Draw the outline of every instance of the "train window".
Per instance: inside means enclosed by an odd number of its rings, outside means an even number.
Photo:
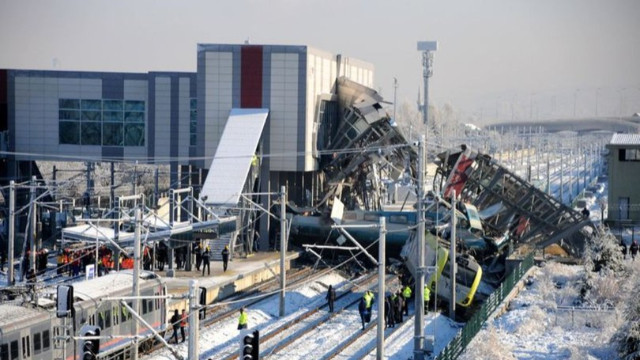
[[[147,312],[147,302],[143,300],[142,301],[142,314],[146,314]]]
[[[13,360],[18,359],[19,355],[18,341],[16,340],[14,341],[12,341],[10,345],[10,359]]]
[[[100,312],[98,315],[98,326],[102,329],[106,328],[105,327],[104,320],[104,312]]]
[[[49,330],[45,330],[42,334],[42,348],[44,352],[50,348],[50,332]]]
[[[128,311],[127,318],[128,319],[130,320],[132,318],[132,314],[129,312]],[[132,302],[129,302],[127,303],[130,308],[133,308]]]
[[[35,354],[39,354],[41,351],[41,334],[39,333],[35,333],[34,335],[33,333],[34,353]]]
[[[123,305],[121,305],[121,322],[123,322],[123,323],[127,320],[128,314],[128,309]]]
[[[409,223],[408,222],[407,216],[403,215],[391,215],[389,218],[389,223],[405,224]]]
[[[29,336],[25,336],[27,337],[22,337],[22,351],[23,359],[26,359],[30,357],[30,341]]]
[[[110,309],[105,311],[105,327],[107,328],[111,327],[111,311]]]
[[[0,360],[9,360],[9,348],[8,344],[4,344],[0,345]]]
[[[119,323],[119,314],[118,309],[117,307],[113,307],[112,311],[113,319],[113,324],[116,325]]]
[[[379,221],[379,215],[377,214],[365,214],[364,216],[364,220],[367,221]]]
[[[149,300],[148,301],[148,305],[147,307],[149,312],[152,312],[154,310],[153,305],[153,300],[151,299]]]

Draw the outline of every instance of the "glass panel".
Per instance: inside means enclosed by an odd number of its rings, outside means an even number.
[[[2,344],[0,347],[0,360],[9,360],[9,348],[8,344]]]
[[[59,144],[80,144],[80,127],[78,122],[73,122],[61,121],[59,124]]]
[[[146,314],[148,312],[147,307],[147,302],[143,300],[142,303],[142,314]]]
[[[59,99],[59,108],[62,109],[79,109],[80,107],[80,101],[76,99]]]
[[[197,135],[195,134],[191,134],[190,137],[190,146],[196,146],[197,144]]]
[[[111,327],[111,311],[110,309],[105,311],[105,327],[107,328]]]
[[[14,341],[12,341],[10,345],[10,358],[11,360],[18,359],[19,353],[18,345],[18,341],[16,340]]]
[[[40,353],[41,349],[41,334],[39,333],[35,333],[33,337],[34,342],[34,353],[36,354]]]
[[[190,120],[193,121],[197,121],[197,110],[191,110],[190,113]]]
[[[142,101],[127,100],[126,102],[125,100],[125,111],[145,111],[145,103],[146,102]]]
[[[100,100],[81,100],[81,106],[82,110],[102,110],[102,101]]]
[[[123,109],[123,101],[121,100],[104,100],[103,103],[103,110],[108,111],[122,111]]]
[[[190,122],[190,133],[193,134],[197,133],[197,123],[193,122]]]
[[[42,334],[42,346],[43,350],[47,350],[50,346],[50,334],[49,330],[45,330]]]
[[[124,146],[144,146],[145,143],[144,124],[125,124],[125,140]]]
[[[103,120],[105,121],[122,122],[123,120],[123,112],[119,111],[107,111],[103,112]]]
[[[81,124],[81,145],[101,145],[101,123],[93,123],[89,122],[89,123],[86,122]]]
[[[103,133],[102,144],[106,146],[123,146],[123,124],[119,123],[103,123]]]
[[[83,110],[82,113],[82,120],[87,121],[100,121],[102,116],[102,112],[100,111],[89,111]]]
[[[59,113],[59,119],[62,120],[80,120],[80,113],[79,111],[71,110],[60,110]]]
[[[197,109],[197,99],[193,98],[194,99],[190,99],[190,109]]]
[[[128,122],[144,122],[144,112],[125,112],[125,121]]]

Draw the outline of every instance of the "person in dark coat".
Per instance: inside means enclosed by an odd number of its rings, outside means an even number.
[[[330,284],[327,292],[326,299],[328,302],[329,312],[331,312],[331,314],[334,310],[334,304],[336,297],[336,293],[334,288]]]
[[[185,328],[187,324],[188,318],[188,316],[185,309],[183,309],[182,312],[180,322],[180,329],[182,338],[182,342],[185,342],[186,337],[185,336]]]
[[[202,248],[200,243],[198,242],[196,243],[194,243],[194,247],[193,251],[195,254],[196,264],[196,271],[200,271],[200,267],[202,260]]]
[[[229,249],[228,245],[225,245],[225,247],[222,251],[221,253],[223,262],[223,271],[226,272],[228,266],[229,256]]]
[[[582,209],[582,214],[585,218],[589,218],[590,216],[590,212],[587,207],[584,207],[583,211]]]
[[[208,275],[210,275],[210,253],[209,248],[208,246],[202,256],[202,276],[204,276],[205,270],[206,267]]]
[[[366,318],[367,317],[366,314],[367,311],[365,302],[364,298],[361,298],[358,307],[359,313],[361,318],[362,326],[362,330],[366,329],[365,328]]]
[[[385,300],[385,317],[387,325],[387,327],[391,327],[389,328],[395,327],[395,320],[396,316],[395,311],[395,306],[391,295],[388,295]]]
[[[638,240],[635,240],[630,247],[630,251],[633,262],[634,261],[639,249],[639,247],[637,241]]]
[[[621,239],[621,251],[623,255],[623,259],[626,260],[627,250],[627,246],[623,239],[622,241]]]
[[[178,333],[180,329],[180,326],[181,318],[179,314],[177,309],[176,308],[173,315],[170,319],[170,326],[171,324],[173,330],[172,339],[176,339],[175,340],[176,345],[178,342]]]
[[[394,313],[396,317],[396,323],[402,323],[403,321],[403,314],[404,300],[402,294],[400,290],[396,292],[394,305],[395,307],[395,311]]]

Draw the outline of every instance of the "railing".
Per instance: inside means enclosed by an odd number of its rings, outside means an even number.
[[[529,254],[522,262],[517,265],[515,269],[511,272],[501,284],[487,299],[480,308],[469,320],[466,324],[440,353],[434,358],[437,360],[452,360],[457,358],[466,348],[480,330],[490,316],[494,312],[523,276],[533,265],[533,254]]]

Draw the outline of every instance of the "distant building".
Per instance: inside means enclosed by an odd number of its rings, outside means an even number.
[[[606,146],[608,150],[608,178],[609,184],[608,189],[608,221],[615,225],[640,221],[640,187],[637,186],[640,179],[640,134],[614,134],[609,142]]]

